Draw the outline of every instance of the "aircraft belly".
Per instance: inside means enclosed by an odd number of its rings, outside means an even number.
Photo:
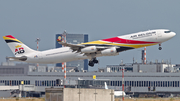
[[[43,61],[55,63],[59,63],[67,61],[72,61],[74,59],[74,55],[70,52],[66,52],[66,53],[59,54],[50,56],[46,56],[48,57],[43,59],[45,60]]]
[[[59,63],[71,61],[86,59],[89,58],[85,55],[80,53],[74,52],[71,51],[73,50],[62,50],[64,51],[59,51],[47,53],[37,53],[31,54],[27,56],[28,58],[26,62],[31,63],[35,63],[50,64]]]
[[[46,58],[45,56],[42,60],[42,62],[49,63],[57,63],[66,62],[78,60],[82,59],[86,59],[87,58],[82,58],[84,57],[80,55],[79,57],[79,54],[69,51],[70,52],[68,52],[61,54],[50,56]]]

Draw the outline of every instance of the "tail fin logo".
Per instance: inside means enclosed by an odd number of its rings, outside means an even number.
[[[15,48],[18,48],[22,46],[23,45],[19,45],[15,46]]]
[[[15,47],[15,56],[17,54],[21,54],[25,52],[24,47],[23,49],[22,45],[18,45],[16,46]]]

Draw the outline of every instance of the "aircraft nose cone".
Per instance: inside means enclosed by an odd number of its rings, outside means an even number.
[[[176,33],[172,32],[170,34],[170,38],[174,38],[172,37],[176,36]]]
[[[173,38],[176,34],[175,32],[172,32],[171,36],[172,35]]]

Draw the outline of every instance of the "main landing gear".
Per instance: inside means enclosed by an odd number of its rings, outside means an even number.
[[[93,64],[97,64],[99,61],[95,58],[94,58],[90,60],[88,65],[92,67],[95,65]]]
[[[159,48],[157,49],[162,50],[161,44],[159,44]]]

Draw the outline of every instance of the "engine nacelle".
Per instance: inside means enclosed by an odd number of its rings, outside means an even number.
[[[97,51],[97,50],[96,46],[88,46],[90,47],[86,47],[82,49],[81,48],[81,52],[86,53],[92,53]]]
[[[106,49],[102,51],[101,52],[102,55],[116,55],[117,53],[117,51],[115,47],[111,47],[113,48]]]

